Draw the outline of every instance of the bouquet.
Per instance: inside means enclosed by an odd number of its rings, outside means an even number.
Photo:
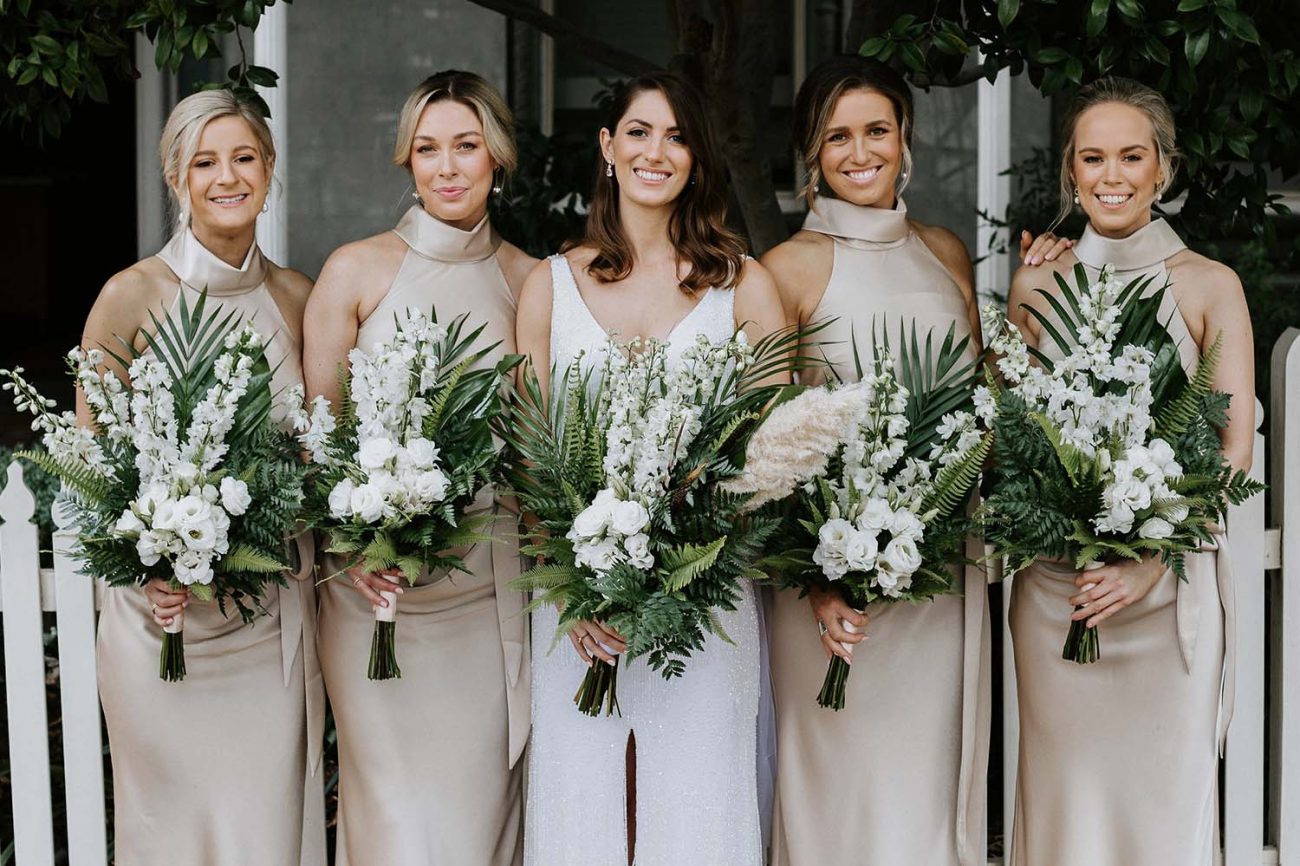
[[[295,441],[272,422],[271,375],[259,334],[232,314],[205,316],[206,294],[190,307],[182,293],[177,319],[153,320],[157,333],[144,335],[152,355],[140,353],[122,339],[127,358],[106,350],[73,348],[66,358],[91,411],[93,427],[78,427],[73,412],[54,413],[54,402],[41,396],[21,375],[21,369],[2,371],[19,410],[34,413],[33,429],[42,431],[46,451],[22,454],[64,482],[63,494],[78,527],[74,554],[84,571],[114,586],[141,584],[158,577],[204,601],[233,602],[246,623],[254,618],[253,608],[268,582],[284,584],[284,539],[291,534],[301,501],[304,471]],[[163,633],[159,677],[170,682],[185,678],[183,614],[177,614]],[[98,372],[106,353],[129,372],[126,384],[112,371]]]
[[[782,527],[771,545],[776,552],[763,561],[788,585],[807,593],[812,587],[835,588],[849,605],[858,610],[873,602],[924,601],[955,590],[949,569],[973,523],[964,509],[991,446],[991,433],[983,430],[973,411],[974,362],[962,362],[970,339],[955,340],[951,326],[935,357],[931,334],[921,349],[914,327],[908,341],[900,325],[901,354],[896,362],[883,338],[865,377],[854,345],[858,382],[810,389],[778,407],[750,441],[746,473],[733,488],[754,493],[755,504],[796,492]],[[838,711],[844,707],[849,665],[838,655],[832,657],[818,699],[819,705]]]
[[[499,392],[503,377],[521,359],[509,355],[494,367],[475,367],[497,344],[471,352],[485,325],[466,334],[464,314],[446,325],[412,307],[399,316],[393,338],[370,353],[354,348],[349,355],[350,371],[342,374],[343,401],[336,419],[325,397],[315,397],[308,414],[300,411],[294,421],[304,447],[311,452],[313,468],[308,485],[306,511],[309,521],[329,533],[328,551],[344,555],[369,573],[396,569],[412,586],[425,570],[467,570],[456,548],[492,539],[482,531],[495,519],[490,510],[467,514],[482,489],[492,481],[498,461],[490,424],[501,410]],[[376,607],[368,675],[373,681],[400,677],[395,640],[397,594],[384,592],[388,607]]]
[[[1018,330],[994,308],[985,309],[985,326],[999,359],[1002,383],[993,382],[984,410],[994,422],[996,472],[981,515],[987,538],[1013,574],[1040,556],[1067,558],[1082,570],[1095,562],[1157,555],[1185,581],[1184,555],[1210,540],[1209,525],[1222,521],[1226,507],[1261,491],[1263,486],[1230,467],[1222,457],[1219,430],[1226,426],[1230,395],[1212,390],[1222,335],[1206,350],[1190,380],[1183,371],[1177,347],[1157,315],[1167,286],[1147,295],[1152,276],[1121,284],[1108,264],[1091,284],[1082,266],[1076,266],[1074,287],[1058,274],[1059,298],[1040,288],[1056,319],[1026,305],[1063,356],[1058,362],[1025,344]],[[1101,657],[1097,629],[1073,622],[1062,653],[1066,660],[1089,664]]]
[[[626,637],[628,658],[643,656],[667,679],[684,674],[686,657],[703,647],[707,633],[727,639],[715,611],[734,610],[742,592],[740,580],[762,576],[754,566],[778,521],[769,515],[741,515],[746,497],[723,486],[743,468],[745,443],[780,386],[757,386],[764,378],[790,370],[797,333],[780,331],[751,346],[740,330],[729,340],[715,345],[702,335],[685,348],[677,365],[669,370],[667,345],[654,341],[621,347],[608,343],[584,373],[580,357],[565,372],[553,371],[550,398],[544,397],[534,370],[524,371],[524,400],[509,429],[501,431],[518,457],[510,476],[523,508],[537,518],[535,540],[522,549],[542,562],[519,578],[516,586],[534,592],[533,606],[553,603],[561,608],[557,640],[578,620],[601,620]],[[617,712],[617,666],[597,664],[585,676],[574,700],[580,711],[592,716]]]

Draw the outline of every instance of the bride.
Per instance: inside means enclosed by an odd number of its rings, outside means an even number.
[[[730,644],[711,634],[679,680],[665,681],[640,658],[621,666],[618,689],[622,715],[592,718],[578,712],[571,699],[590,664],[609,664],[626,648],[619,634],[597,622],[581,622],[567,635],[572,646],[553,645],[559,615],[547,607],[534,613],[533,723],[524,861],[532,866],[583,864],[758,866],[762,863],[755,750],[759,687],[759,634],[754,591],[748,585],[736,610],[719,616]],[[725,194],[719,159],[699,96],[679,77],[658,71],[633,80],[617,95],[600,138],[602,155],[584,238],[535,268],[523,286],[517,314],[517,346],[540,369],[563,369],[586,349],[587,355],[614,333],[621,342],[638,337],[670,342],[670,360],[701,333],[720,343],[742,326],[753,342],[785,324],[774,281],[758,263],[746,259],[742,240],[724,226]]]

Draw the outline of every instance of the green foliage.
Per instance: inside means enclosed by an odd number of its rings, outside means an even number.
[[[1048,3],[1022,3],[1017,0],[980,0],[962,5],[926,3],[923,10],[899,16],[886,31],[864,42],[860,52],[897,65],[914,79],[925,83],[952,84],[961,82],[968,47],[978,47],[984,59],[980,71],[990,79],[1004,68],[1017,75],[1024,71],[1043,94],[1068,93],[1104,75],[1120,75],[1143,81],[1164,94],[1173,107],[1186,164],[1169,195],[1187,192],[1187,201],[1175,220],[1184,235],[1195,240],[1216,237],[1233,228],[1271,238],[1275,229],[1267,214],[1286,210],[1268,191],[1270,171],[1291,177],[1300,169],[1300,116],[1295,109],[1300,86],[1300,20],[1268,0],[1060,0]]]
[[[109,80],[130,80],[138,76],[134,63],[134,33],[140,32],[155,46],[154,61],[159,68],[176,72],[186,57],[198,60],[219,57],[222,38],[240,27],[252,30],[275,0],[147,0],[143,2],[103,0],[0,0],[0,125],[34,130],[38,136],[58,137],[76,105],[87,99],[107,103]],[[225,85],[256,104],[269,116],[265,102],[256,93],[253,86],[274,87],[278,76],[270,69],[249,64],[241,40],[239,61],[230,68]]]
[[[52,550],[52,535],[56,528],[52,519],[51,509],[59,490],[60,483],[57,474],[48,471],[40,465],[41,461],[36,455],[48,456],[41,445],[34,444],[17,448],[0,447],[0,492],[7,483],[7,469],[12,460],[18,460],[23,470],[24,483],[33,494],[36,504],[33,520],[38,525],[39,535],[38,545],[42,551]],[[31,457],[24,456],[31,453]]]

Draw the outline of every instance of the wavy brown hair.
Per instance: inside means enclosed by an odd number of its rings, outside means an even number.
[[[734,288],[740,277],[745,255],[745,241],[725,225],[727,203],[721,157],[700,96],[686,81],[672,72],[656,71],[631,79],[614,96],[605,127],[614,133],[636,96],[651,89],[662,93],[673,111],[681,136],[693,159],[692,177],[676,201],[669,223],[669,237],[679,256],[691,265],[678,287],[688,294],[707,288]],[[624,280],[633,270],[633,251],[621,224],[617,178],[605,176],[606,164],[602,155],[597,158],[595,185],[582,240],[565,246],[565,251],[579,245],[592,246],[597,253],[585,270],[601,283]]]

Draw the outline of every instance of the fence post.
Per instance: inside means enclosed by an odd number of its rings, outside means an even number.
[[[1282,864],[1300,863],[1300,328],[1288,328],[1274,347],[1271,359],[1272,422],[1270,437],[1272,462],[1271,485],[1274,523],[1281,531],[1281,619],[1277,637],[1278,659],[1272,670],[1273,704],[1275,708],[1275,762],[1277,777],[1274,786],[1278,860]]]
[[[70,552],[76,538],[70,510],[56,501],[52,514],[58,528],[54,536],[54,557],[60,674],[65,790],[67,813],[69,862],[78,866],[107,866],[107,852],[100,710],[97,692],[95,644],[95,580],[79,573]]]
[[[16,459],[8,465],[6,486],[0,494],[0,577],[4,621],[3,636],[14,830],[15,861],[22,866],[54,866],[50,772],[45,687],[45,672],[37,527],[30,522],[35,510],[35,499],[25,484],[20,463]]]
[[[1224,866],[1258,866],[1263,848],[1264,775],[1265,697],[1264,666],[1265,647],[1264,496],[1255,496],[1239,506],[1230,507],[1227,522],[1235,597],[1236,619],[1235,649],[1236,667],[1235,708],[1226,746],[1224,774]],[[1259,429],[1265,417],[1262,403],[1254,401],[1254,446],[1250,477],[1260,481],[1264,480],[1265,440]]]

